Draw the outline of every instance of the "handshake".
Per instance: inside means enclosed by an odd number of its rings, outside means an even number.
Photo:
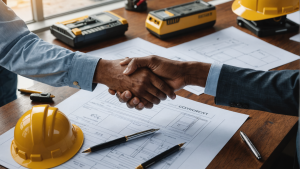
[[[172,99],[176,98],[175,92],[187,85],[195,85],[205,87],[206,81],[211,64],[199,62],[184,62],[171,60],[157,56],[146,56],[148,57],[134,58],[126,58],[123,60],[100,60],[96,68],[93,81],[95,83],[102,83],[109,87],[109,93],[118,97],[121,102],[126,102],[129,108],[134,108],[141,110],[144,108],[152,108],[154,104],[159,104],[161,100],[165,100],[167,96]]]

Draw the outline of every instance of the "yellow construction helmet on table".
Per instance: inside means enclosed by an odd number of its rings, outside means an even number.
[[[28,111],[20,118],[15,127],[14,135],[14,139],[11,144],[11,154],[14,160],[21,165],[28,168],[34,168],[38,169],[47,168],[51,168],[59,165],[67,161],[75,155],[80,149],[83,143],[84,137],[82,130],[76,125],[72,125],[66,116],[56,108],[48,105],[39,105],[37,106],[33,106],[31,110]]]
[[[232,5],[232,8],[233,12],[239,16],[248,20],[255,21],[262,20],[279,17],[285,15],[295,12],[299,10],[299,0],[235,0]]]
[[[287,18],[287,14],[295,12],[299,10],[299,0],[235,0],[232,5],[232,9],[234,13],[238,15],[237,20],[237,24],[242,27],[245,27],[254,33],[258,36],[267,36],[287,32],[291,32],[295,31],[295,32],[299,30],[299,25],[292,21]]]

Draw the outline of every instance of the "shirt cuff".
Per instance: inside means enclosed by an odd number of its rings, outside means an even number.
[[[68,76],[69,80],[68,85],[71,87],[82,89],[90,91],[93,91],[97,85],[96,83],[93,83],[93,79],[95,70],[100,58],[98,57],[79,52],[76,52],[76,53],[73,59],[71,69]]]
[[[220,74],[222,67],[223,64],[221,63],[216,62],[212,64],[210,69],[209,72],[207,79],[204,93],[212,96],[216,96],[217,87]]]

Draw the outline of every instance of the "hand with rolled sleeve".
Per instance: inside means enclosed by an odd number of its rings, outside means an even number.
[[[162,80],[147,69],[141,69],[137,71],[130,76],[126,76],[122,73],[126,67],[119,64],[120,61],[113,61],[103,60],[98,57],[79,52],[73,52],[69,50],[46,42],[42,40],[36,35],[29,31],[24,21],[19,18],[15,13],[0,0],[0,66],[11,72],[21,75],[25,77],[57,87],[64,86],[68,86],[86,90],[93,91],[98,83],[104,84],[113,89],[122,92],[128,90],[139,98],[139,106],[142,110],[143,107],[150,108],[155,104],[157,104],[168,96],[172,98],[175,94],[171,87]],[[16,79],[13,85],[1,85],[0,88],[3,91],[6,86],[15,89],[11,91],[16,91]],[[6,81],[9,76],[4,80],[2,74],[6,72],[0,70],[0,81]],[[0,92],[0,98],[7,97]],[[17,76],[11,76],[15,79]],[[15,95],[16,92],[10,92]],[[17,97],[11,97],[14,99]]]

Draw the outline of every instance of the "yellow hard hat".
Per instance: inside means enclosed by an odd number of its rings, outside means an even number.
[[[232,5],[232,8],[233,12],[239,16],[248,20],[255,21],[262,20],[279,17],[291,13],[295,12],[299,10],[299,0],[235,0]]]
[[[59,165],[67,161],[71,158],[78,152],[81,147],[83,143],[84,137],[82,130],[76,125],[72,125],[66,116],[55,107],[50,107],[47,105],[32,106],[34,107],[28,111],[20,118],[15,127],[14,134],[14,139],[11,145],[11,154],[14,160],[21,165],[28,168],[37,168],[35,169],[51,168]]]

